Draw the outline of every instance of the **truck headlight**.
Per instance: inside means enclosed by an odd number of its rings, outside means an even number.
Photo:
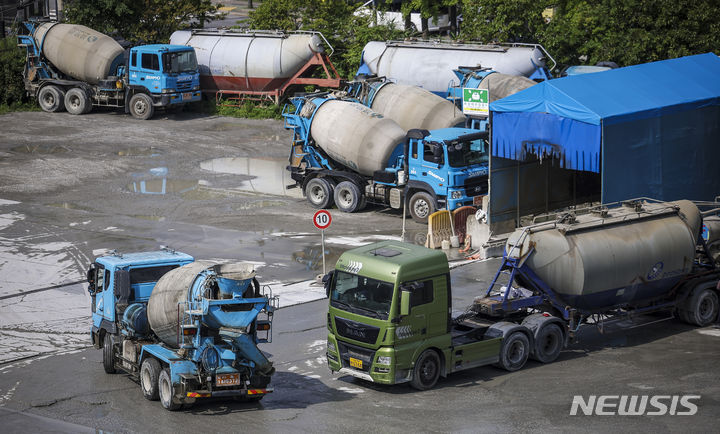
[[[377,359],[377,363],[383,365],[391,365],[392,358],[390,357],[392,356],[379,356]]]
[[[163,94],[168,93],[173,93],[174,91],[174,89],[162,89],[162,92]]]
[[[327,347],[328,351],[335,353],[337,353],[337,350],[335,344],[332,342],[328,341],[327,343]]]
[[[195,91],[200,90],[200,86],[198,85],[196,85],[192,87],[192,90]]]
[[[452,191],[451,194],[451,198],[454,199],[459,199],[463,196],[463,192],[461,191]]]

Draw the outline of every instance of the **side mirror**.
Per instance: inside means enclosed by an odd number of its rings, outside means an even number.
[[[95,265],[91,264],[86,273],[86,277],[88,284],[88,291],[92,296],[96,291],[95,278],[96,270]]]
[[[400,315],[402,316],[406,316],[410,314],[410,304],[411,292],[406,290],[402,290],[401,292],[400,305]]]
[[[441,163],[443,159],[443,147],[439,145],[437,145],[433,147],[433,162],[437,164]]]
[[[326,297],[329,298],[330,294],[330,290],[333,276],[334,274],[334,270],[331,270],[322,277],[322,282],[324,286],[326,294]]]

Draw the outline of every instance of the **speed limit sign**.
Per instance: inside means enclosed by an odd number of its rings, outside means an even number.
[[[332,219],[330,212],[323,210],[319,210],[314,214],[313,218],[313,222],[316,227],[321,230],[327,229],[331,225]]]

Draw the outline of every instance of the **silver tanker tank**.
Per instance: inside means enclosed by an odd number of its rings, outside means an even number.
[[[509,257],[519,258],[569,306],[590,311],[661,296],[671,290],[674,284],[692,271],[696,242],[700,233],[701,213],[691,201],[678,201],[666,203],[643,203],[641,208],[635,203],[599,212],[576,216],[562,222],[545,223],[516,230],[507,240],[506,251]]]
[[[489,102],[492,102],[501,99],[537,84],[535,81],[523,76],[517,76],[499,73],[492,73],[487,76],[481,81],[477,87],[479,89],[489,89]]]
[[[449,84],[457,81],[453,71],[462,65],[486,67],[498,72],[510,75],[530,76],[539,68],[544,67],[547,55],[540,45],[515,45],[511,46],[420,42],[392,42],[370,41],[364,48],[362,61],[372,74],[389,78],[400,84],[416,85],[435,93],[446,95]]]
[[[187,45],[195,48],[201,79],[202,89],[219,90],[260,91],[275,89],[280,86],[289,78],[299,71],[301,67],[316,54],[324,51],[323,40],[318,33],[293,33],[227,30],[184,30],[174,32],[169,40],[171,44]]]
[[[44,56],[63,73],[78,80],[94,84],[107,77],[122,60],[124,50],[115,40],[108,36],[84,26],[80,25],[51,23],[46,23],[39,26],[32,37],[42,49]]]
[[[219,281],[224,278],[228,283],[239,282],[247,286],[255,275],[252,265],[242,263],[221,265],[208,261],[197,261],[170,271],[159,279],[152,292],[147,305],[147,316],[150,327],[160,340],[172,348],[178,348],[178,331],[182,313],[178,308],[187,302],[198,301],[203,298],[216,299],[225,297],[221,286],[216,293],[210,294],[206,293],[208,286],[204,282]],[[203,321],[210,326],[217,326],[210,316]],[[212,269],[214,273],[211,277],[204,271]]]
[[[430,130],[460,126],[464,126],[466,118],[461,111],[453,103],[446,99],[418,87],[388,82],[382,85],[375,95],[370,108],[374,111],[395,121],[403,129],[407,131],[414,128]]]
[[[384,117],[361,104],[349,101],[335,100],[313,99],[304,105],[301,115],[308,118],[314,115],[310,130],[311,135],[314,140],[330,157],[362,174],[371,176],[374,172],[385,168],[392,153],[404,140],[406,131],[391,119]]]

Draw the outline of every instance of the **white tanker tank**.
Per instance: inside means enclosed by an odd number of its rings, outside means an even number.
[[[304,32],[290,33],[263,31],[211,30],[183,30],[174,32],[170,39],[170,44],[188,45],[195,49],[201,77],[201,86],[203,90],[268,91],[282,87],[287,80],[292,77],[317,53],[324,53],[326,41],[319,32]]]
[[[306,102],[299,116],[312,119],[310,134],[316,144],[335,160],[359,173],[370,176],[376,171],[384,170],[392,153],[404,142],[406,131],[395,122],[359,103],[335,99],[316,98]]]
[[[115,71],[116,67],[122,60],[124,50],[115,40],[108,36],[82,25],[51,23],[45,23],[38,26],[32,36],[46,58],[62,72],[70,77],[96,85],[101,80],[107,78],[111,71]]]
[[[414,128],[428,130],[464,126],[466,119],[465,115],[450,101],[419,87],[415,86],[394,83],[383,79],[369,79],[364,81],[352,82],[349,88],[358,90],[353,93],[367,106],[372,110],[396,122],[403,129],[407,131]]]
[[[393,80],[400,84],[415,85],[446,97],[449,84],[458,82],[453,71],[462,65],[481,66],[505,74],[537,78],[547,78],[544,70],[547,59],[553,60],[541,45],[531,44],[490,45],[419,41],[412,42],[378,41],[371,41],[364,47],[362,64],[358,72],[383,76]]]
[[[680,280],[692,272],[702,219],[700,211],[692,202],[683,200],[666,203],[630,202],[616,208],[602,208],[584,215],[569,215],[562,221],[540,224],[517,230],[509,237],[506,246],[507,257],[520,260],[557,294],[566,305],[586,311],[601,311],[606,308],[661,297],[668,294]]]

